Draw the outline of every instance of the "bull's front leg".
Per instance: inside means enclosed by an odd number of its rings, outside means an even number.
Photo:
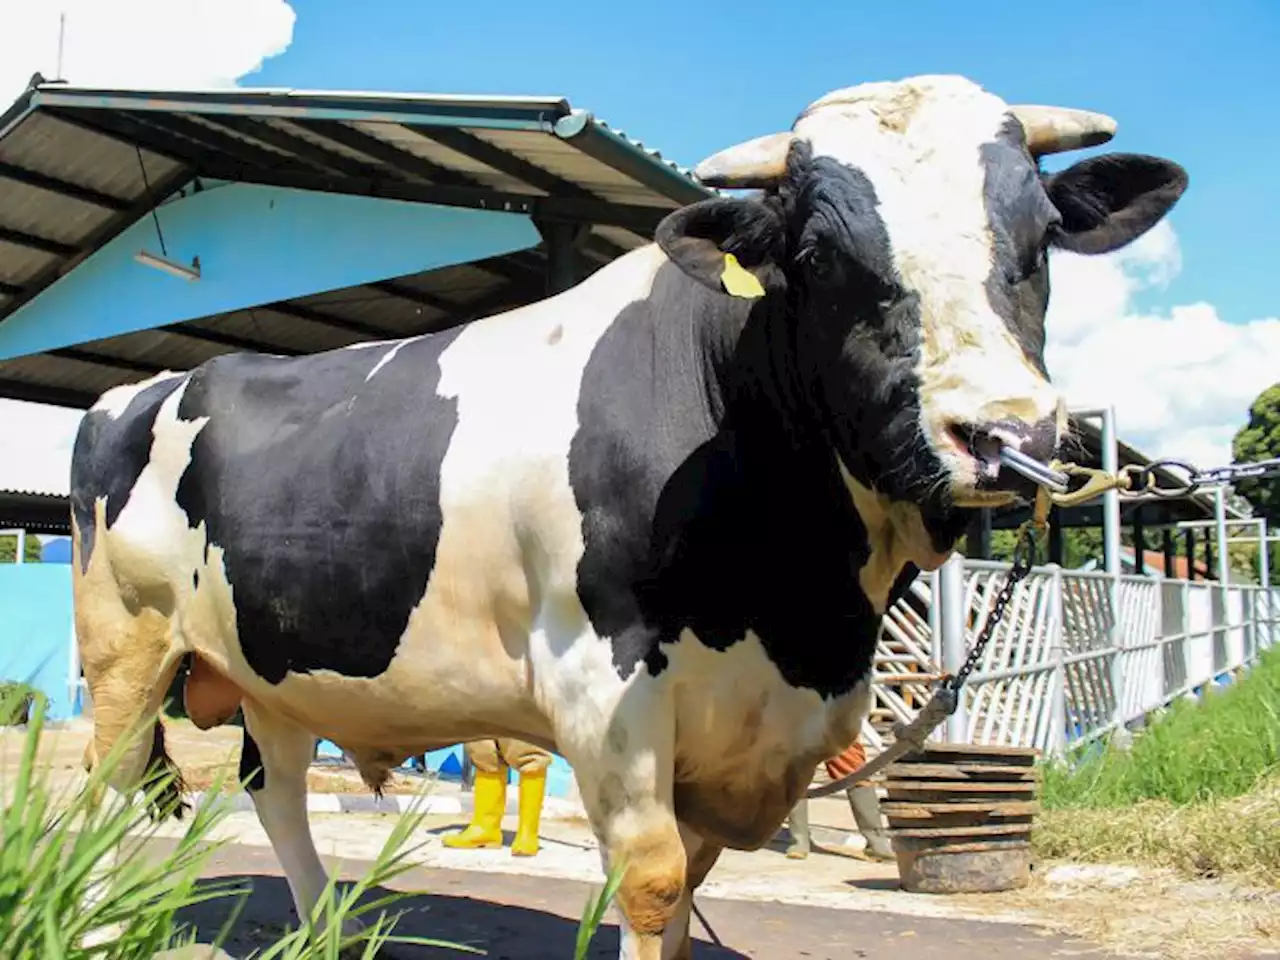
[[[557,740],[573,768],[592,827],[599,842],[603,866],[608,871],[623,863],[625,870],[615,902],[620,911],[620,960],[673,960],[678,956],[681,903],[686,884],[686,852],[673,810],[674,719],[666,704],[633,687],[599,724],[579,721],[573,728],[557,734]]]
[[[306,804],[306,775],[313,756],[316,738],[311,733],[278,714],[266,710],[256,703],[244,700],[245,731],[240,766],[241,779],[249,778],[248,789],[259,819],[286,876],[300,921],[306,924],[328,883],[328,875],[318,855],[309,826]],[[363,926],[352,917],[343,922],[343,934],[355,935]],[[323,928],[325,921],[323,911],[316,921],[318,929]]]
[[[673,919],[665,931],[663,943],[663,956],[672,960],[692,960],[691,918],[694,894],[716,862],[723,848],[705,840],[686,825],[680,824],[680,832],[686,855],[686,882]]]

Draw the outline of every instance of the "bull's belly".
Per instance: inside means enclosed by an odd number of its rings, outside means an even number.
[[[347,678],[325,673],[291,675],[276,686],[253,683],[250,696],[268,709],[286,715],[310,731],[351,751],[362,747],[394,749],[410,756],[454,744],[487,737],[508,736],[535,742],[554,741],[549,726],[525,691],[514,685],[487,681],[474,670],[433,670],[429,664],[420,664],[376,678]]]

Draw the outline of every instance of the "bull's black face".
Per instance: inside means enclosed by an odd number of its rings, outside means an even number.
[[[1006,444],[1043,461],[1054,455],[1066,423],[1065,403],[1048,380],[1043,358],[1049,289],[1048,252],[1053,246],[1089,254],[1113,250],[1139,237],[1168,211],[1187,184],[1181,167],[1157,158],[1115,154],[1082,161],[1055,176],[1041,173],[1036,155],[1051,134],[1079,146],[1102,141],[1110,134],[1067,129],[1080,116],[1059,114],[1038,121],[961,78],[921,78],[896,84],[871,84],[829,95],[805,111],[790,134],[766,138],[724,152],[703,165],[717,185],[764,187],[758,199],[711,199],[672,214],[659,229],[659,243],[685,271],[713,288],[722,288],[725,254],[731,252],[783,309],[792,333],[794,372],[855,496],[878,496],[919,509],[938,546],[957,531],[955,509],[998,504],[1030,492],[1021,478],[999,465],[999,449]]]

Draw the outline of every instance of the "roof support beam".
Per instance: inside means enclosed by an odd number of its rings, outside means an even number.
[[[255,120],[240,116],[218,115],[205,117],[209,122],[289,153],[323,173],[359,177],[367,176],[368,170],[365,165],[344,155],[328,151],[308,140],[269,124],[264,120]]]
[[[97,401],[99,395],[94,393],[27,382],[10,378],[0,378],[0,395],[7,398],[81,409],[87,409]]]
[[[358,151],[400,173],[441,185],[485,188],[478,181],[428,160],[400,150],[390,144],[360,130],[336,121],[319,121],[311,124],[317,131],[333,142]]]
[[[451,315],[460,309],[460,304],[446,299],[430,292],[417,289],[392,281],[377,281],[365,285],[370,288],[402,300],[431,308]]]
[[[269,344],[202,327],[192,326],[188,322],[164,325],[156,329],[169,333],[226,347],[231,349],[256,353],[277,354],[290,357],[303,355],[303,351],[276,345]]]
[[[174,150],[180,150],[197,162],[210,149],[224,154],[248,167],[264,167],[268,169],[301,169],[301,165],[291,157],[265,149],[185,117],[159,113],[127,112],[122,116],[133,124],[140,135],[164,139]],[[189,141],[189,145],[182,144],[183,140]]]
[[[281,301],[261,305],[251,309],[268,311],[314,324],[376,340],[395,338],[399,335],[397,332],[358,321],[329,314],[303,306]]]
[[[115,212],[121,212],[129,209],[131,205],[130,201],[79,185],[4,162],[0,162],[0,179],[4,179],[48,192],[63,197]]]
[[[302,174],[260,170],[246,171],[227,165],[221,168],[211,163],[201,165],[203,174],[221,179],[320,192],[358,195],[523,214],[547,220],[560,220],[618,226],[649,238],[669,209],[562,197],[537,197],[477,188],[422,184],[370,178],[366,175],[342,177],[332,175]]]
[[[598,199],[590,191],[524,159],[508,152],[480,138],[459,129],[442,127],[415,127],[413,132],[447,148],[552,195],[585,199]]]
[[[78,248],[72,245],[38,236],[21,231],[0,227],[0,241],[35,251],[62,257],[72,256],[78,252]]]
[[[543,237],[547,249],[546,282],[546,296],[552,296],[568,289],[577,283],[584,273],[581,252],[581,248],[590,232],[589,226],[555,222],[546,223],[534,221]]]
[[[173,368],[144,361],[108,355],[80,348],[59,348],[46,351],[48,355],[75,361],[109,367],[119,370],[150,375],[158,374]]]
[[[151,209],[151,201],[145,196],[135,203],[127,205],[90,234],[74,256],[54,263],[30,278],[24,289],[15,295],[15,299],[0,310],[0,324],[56,280],[72,270],[94,251],[104,246],[134,223]],[[191,179],[193,174],[189,168],[180,167],[153,184],[152,195],[158,198],[167,196]]]

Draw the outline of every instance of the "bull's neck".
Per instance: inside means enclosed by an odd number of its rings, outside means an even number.
[[[720,429],[729,431],[755,451],[788,460],[791,474],[805,466],[832,480],[836,477],[833,447],[813,407],[815,392],[807,381],[795,347],[796,324],[788,320],[788,303],[782,294],[772,294],[763,300],[747,301],[711,294],[719,301],[718,308],[699,312],[696,322],[701,325],[696,339],[700,345],[712,417]]]

